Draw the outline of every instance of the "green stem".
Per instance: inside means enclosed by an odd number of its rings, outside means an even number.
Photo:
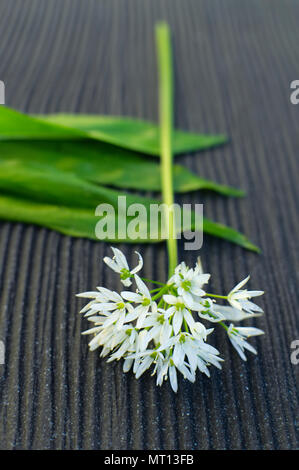
[[[184,317],[183,321],[186,333],[187,332],[189,332],[189,329],[185,318]]]
[[[228,331],[228,328],[226,324],[221,321],[216,323],[219,324],[227,331]],[[208,313],[210,317],[215,318],[215,316],[209,313]]]
[[[159,285],[164,286],[167,284],[160,282],[149,279],[142,277],[141,278],[143,281]]]
[[[169,26],[165,23],[159,23],[156,27],[156,39],[158,59],[159,83],[159,105],[160,127],[160,143],[161,165],[161,177],[162,195],[163,203],[168,207],[165,211],[165,223],[168,236],[167,242],[169,269],[169,277],[173,274],[174,270],[178,263],[177,246],[173,204],[174,204],[173,177],[173,157],[172,144],[173,122],[173,87],[172,64],[172,56],[170,35]]]
[[[158,298],[164,296],[162,295],[169,291],[170,286],[168,285],[164,285],[166,286],[162,287],[156,295],[152,297],[152,300],[156,300]]]
[[[205,296],[216,298],[225,299],[229,298],[227,297],[229,296],[218,295],[206,293]]]
[[[222,321],[218,323],[226,330],[227,332],[229,328],[228,329],[227,325],[225,325]]]

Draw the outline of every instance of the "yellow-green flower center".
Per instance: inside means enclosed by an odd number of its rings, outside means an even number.
[[[130,278],[131,275],[129,270],[125,268],[122,268],[120,272],[121,273],[120,277],[123,281],[124,280],[128,278]]]
[[[181,287],[186,291],[189,292],[191,288],[191,281],[187,280],[185,280],[181,283]]]
[[[182,345],[186,340],[185,335],[183,334],[181,334],[179,341]]]
[[[183,303],[179,302],[177,302],[176,305],[176,309],[178,310],[182,310],[186,307],[185,306]]]

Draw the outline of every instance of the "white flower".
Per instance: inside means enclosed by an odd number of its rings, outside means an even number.
[[[184,302],[184,299],[181,297],[165,294],[167,295],[163,295],[163,299],[167,304],[172,305],[167,310],[170,315],[174,314],[172,322],[174,334],[178,334],[182,326],[183,321],[185,320],[190,328],[192,327],[195,322],[192,315],[187,309]]]
[[[125,331],[121,329],[116,332],[114,325],[103,328],[101,324],[100,326],[95,327],[83,332],[82,335],[94,334],[93,339],[89,343],[90,351],[93,351],[99,347],[103,345],[103,349],[101,353],[102,357],[106,356],[111,350],[119,344],[121,344],[126,337]]]
[[[123,298],[131,302],[135,303],[140,304],[135,310],[137,321],[136,327],[140,329],[143,325],[144,320],[148,313],[150,308],[154,314],[157,310],[156,303],[152,301],[150,293],[145,283],[141,280],[139,276],[135,274],[134,277],[136,282],[137,288],[137,294],[129,291],[123,291],[121,294]]]
[[[250,277],[249,276],[243,280],[234,287],[230,292],[227,297],[229,303],[235,308],[240,310],[244,310],[250,313],[257,312],[263,313],[262,309],[252,302],[247,300],[253,297],[263,295],[264,291],[255,291],[241,290],[241,287],[247,283]]]
[[[166,342],[170,337],[173,331],[172,326],[169,322],[169,318],[172,312],[168,310],[159,309],[154,314],[153,312],[143,321],[142,328],[149,328],[148,333],[150,338],[154,340],[155,344],[161,343],[162,344]]]
[[[252,336],[256,336],[264,334],[262,330],[252,327],[236,327],[231,323],[228,329],[227,333],[232,344],[237,351],[241,358],[246,362],[247,359],[244,353],[245,348],[246,349],[257,355],[257,352],[254,347],[247,342],[246,339]]]
[[[138,255],[139,259],[138,265],[134,269],[130,270],[125,256],[118,248],[111,247],[114,254],[113,258],[105,257],[104,262],[112,269],[116,272],[120,274],[121,282],[128,288],[132,283],[130,277],[141,270],[143,265],[143,260],[141,256],[138,252],[134,252]]]
[[[105,289],[105,294],[100,300],[96,299],[91,305],[89,304],[82,310],[84,310],[88,307],[87,313],[85,313],[85,317],[89,317],[95,313],[98,312],[107,317],[103,323],[103,327],[107,327],[111,325],[111,324],[115,324],[117,330],[121,328],[124,323],[130,322],[136,318],[134,314],[134,310],[133,306],[129,303],[124,301],[124,299],[116,292]]]
[[[97,291],[92,291],[76,294],[77,297],[85,298],[89,298],[93,299],[80,310],[80,313],[88,313],[84,316],[87,316],[88,314],[92,314],[96,311],[99,311],[98,307],[97,309],[99,303],[106,302],[109,298],[110,293],[111,291],[107,289],[99,287]],[[95,308],[93,307],[96,306]]]
[[[147,349],[141,352],[137,352],[134,354],[130,356],[127,357],[130,359],[136,360],[135,361],[133,372],[135,373],[137,379],[151,366],[153,362],[157,361],[159,357],[163,360],[163,354],[159,351],[156,349]]]
[[[202,339],[205,341],[207,337],[214,329],[206,329],[204,325],[200,322],[194,322],[193,326],[191,326],[190,330],[195,339]]]
[[[168,380],[167,379],[169,375],[170,384],[174,392],[176,393],[178,389],[177,374],[177,370],[170,356],[169,357],[161,359],[160,356],[156,363],[156,365],[154,371],[152,375],[157,374],[157,378],[156,383],[157,385],[161,386],[164,380]]]
[[[211,274],[205,274],[201,273],[201,267],[198,265],[195,270],[188,268],[184,262],[175,268],[175,273],[168,282],[168,284],[174,284],[177,288],[178,295],[182,297],[185,303],[188,307],[192,309],[194,301],[194,296],[197,298],[205,295],[205,292],[202,288],[203,285],[208,282]]]
[[[126,373],[130,369],[134,361],[126,357],[133,353],[138,353],[141,351],[145,351],[147,347],[149,340],[147,332],[144,330],[138,331],[134,328],[122,327],[126,329],[125,330],[127,337],[126,339],[120,346],[109,358],[107,362],[110,362],[114,360],[118,360],[124,357],[125,361],[123,369]]]
[[[221,369],[221,365],[219,364],[222,360],[219,356],[219,351],[210,345],[204,342],[203,340],[195,339],[191,334],[184,332],[174,337],[170,338],[167,344],[167,349],[171,348],[173,352],[172,357],[173,363],[188,380],[192,381],[195,376],[195,372],[197,368],[208,376],[210,376],[207,366],[212,364]],[[163,348],[162,344],[159,349]]]
[[[222,316],[223,314],[223,319],[226,321],[240,321],[251,318],[260,316],[263,314],[258,312],[254,313],[248,313],[245,311],[234,308],[230,306],[222,306],[217,305],[216,309]],[[261,308],[260,311],[262,312]]]
[[[198,301],[194,301],[194,305],[193,309],[198,312],[197,313],[199,317],[209,321],[212,322],[218,322],[224,320],[224,317],[219,308],[218,309],[219,306],[214,303],[214,301],[208,298],[203,298],[205,299],[198,299]]]

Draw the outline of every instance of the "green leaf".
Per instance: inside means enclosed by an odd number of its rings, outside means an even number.
[[[58,140],[58,141],[30,142],[0,142],[0,160],[23,160],[25,164],[32,162],[49,165],[56,169],[66,171],[92,182],[123,188],[137,189],[145,191],[160,191],[161,185],[160,166],[154,161],[142,157],[135,153],[103,143],[89,140],[75,142]],[[182,193],[197,190],[211,190],[226,196],[242,197],[245,193],[238,189],[223,185],[201,178],[179,165],[174,165],[174,187],[176,192]]]
[[[229,241],[242,247],[257,253],[261,252],[259,248],[249,240],[246,236],[234,229],[223,224],[218,223],[210,220],[204,217],[203,224],[203,229],[204,233]]]
[[[15,222],[21,222],[29,224],[33,224],[54,230],[68,236],[85,238],[94,240],[98,240],[95,233],[95,229],[98,219],[95,215],[94,210],[83,208],[67,207],[60,205],[41,203],[26,199],[10,195],[0,194],[0,219]],[[204,221],[204,232],[210,235],[219,237],[252,251],[259,252],[261,251],[243,235],[237,231],[221,224],[218,224],[205,218]],[[111,237],[104,240],[116,243],[124,241],[128,243],[157,242],[161,240],[145,240],[119,239]],[[220,226],[225,230],[219,230]]]
[[[152,123],[135,119],[118,117],[102,116],[68,115],[48,115],[30,116],[0,105],[0,140],[13,140],[34,139],[38,140],[49,139],[75,139],[90,138],[142,153],[157,156],[159,155],[159,127]],[[228,140],[222,135],[204,135],[178,131],[174,132],[174,153],[181,153],[210,148],[224,143]]]
[[[12,160],[0,161],[0,189],[8,193],[13,194],[30,199],[69,206],[95,209],[98,204],[103,203],[110,204],[115,207],[117,204],[119,195],[125,194],[127,198],[128,204],[139,203],[147,206],[156,200],[121,192],[96,184],[86,181],[71,173],[57,170],[50,166],[36,162],[27,162],[10,159]]]
[[[76,114],[53,114],[51,115],[38,115],[39,119],[44,119],[48,122],[61,125],[86,132],[88,136],[108,143],[139,152],[150,155],[159,156],[160,149],[159,145],[159,126],[153,123],[126,117],[119,117]],[[174,153],[178,154],[207,149],[213,147],[221,145],[227,142],[226,136],[222,135],[207,135],[175,130],[173,138],[173,145]]]
[[[55,170],[44,165],[10,160],[0,164],[0,218],[6,220],[38,224],[71,236],[78,236],[96,239],[94,231],[98,219],[95,215],[95,208],[102,203],[111,204],[115,209],[116,214],[118,214],[118,199],[119,195],[125,195],[127,206],[138,203],[143,205],[146,209],[146,218],[141,218],[140,231],[144,230],[147,234],[140,239],[134,240],[127,238],[117,239],[111,237],[106,241],[147,242],[152,242],[156,240],[148,240],[148,232],[146,228],[150,226],[149,215],[149,208],[152,203],[159,204],[159,201],[131,194],[121,193],[114,190],[87,182],[74,175]],[[204,232],[227,240],[254,251],[259,251],[246,237],[233,229],[204,218],[203,228]],[[126,222],[127,226],[135,217],[127,217]],[[157,241],[162,238],[159,233]]]
[[[66,207],[59,205],[41,203],[30,200],[9,195],[0,194],[0,219],[15,222],[21,222],[29,224],[33,224],[51,229],[73,237],[79,237],[92,239],[96,239],[95,230],[96,219],[93,211],[89,209],[79,209],[72,207]]]
[[[85,136],[84,132],[79,131],[75,129],[69,129],[41,120],[35,118],[6,107],[4,106],[0,106],[0,141],[3,140],[41,139],[65,139],[84,138]]]

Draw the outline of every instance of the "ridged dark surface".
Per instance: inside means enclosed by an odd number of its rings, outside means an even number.
[[[225,0],[126,0],[0,0],[0,79],[6,82],[6,105],[29,112],[78,112],[128,115],[157,120],[157,82],[153,28],[156,20],[165,19],[170,23],[174,42],[176,82],[176,124],[181,128],[205,132],[226,132],[231,138],[230,145],[210,152],[181,158],[181,162],[204,176],[248,190],[248,197],[241,201],[195,193],[180,199],[189,202],[203,201],[206,215],[240,229],[262,248],[263,254],[258,256],[224,242],[206,237],[201,254],[205,269],[212,274],[212,289],[225,292],[251,272],[251,287],[266,289],[261,303],[267,313],[254,324],[265,330],[266,335],[252,342],[258,349],[258,357],[250,355],[246,364],[241,361],[221,330],[215,333],[214,342],[226,360],[222,372],[213,369],[210,380],[200,375],[194,385],[180,379],[178,395],[174,395],[167,383],[159,390],[148,373],[137,382],[131,373],[123,375],[120,364],[107,364],[94,353],[88,353],[87,339],[79,334],[87,325],[78,312],[83,303],[75,294],[102,284],[117,288],[116,278],[101,263],[102,257],[109,253],[109,245],[65,237],[47,230],[20,224],[0,223],[0,337],[6,344],[6,364],[0,367],[0,448],[7,449],[292,449],[297,448],[298,397],[296,388],[299,367],[290,363],[290,343],[298,338],[298,298],[296,284],[296,257],[298,253],[298,194],[299,108],[290,103],[289,82],[298,78],[299,6],[297,1]],[[145,277],[164,278],[166,265],[165,247],[144,246],[139,249],[145,257]],[[193,264],[197,253],[181,251],[181,257]],[[134,247],[123,247],[130,258]]]

